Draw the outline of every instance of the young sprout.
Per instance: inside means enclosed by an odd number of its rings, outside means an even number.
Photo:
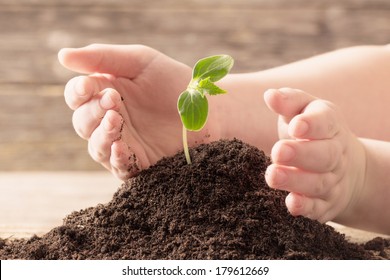
[[[182,92],[178,99],[177,105],[183,126],[183,146],[186,159],[188,164],[191,164],[191,160],[188,147],[187,136],[187,131],[198,131],[202,129],[207,121],[208,111],[208,101],[205,94],[214,95],[223,94],[227,92],[213,83],[221,79],[228,74],[232,67],[234,62],[233,58],[228,55],[217,55],[204,58],[198,61],[193,68],[192,78],[186,90]]]

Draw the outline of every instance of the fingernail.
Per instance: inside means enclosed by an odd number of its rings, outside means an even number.
[[[275,186],[275,187],[283,185],[287,180],[287,173],[283,170],[279,168],[276,168],[275,171],[275,173],[273,177],[273,182]]]
[[[301,213],[304,206],[304,202],[302,196],[295,193],[290,193],[286,198],[286,204],[290,212],[293,216],[301,215],[304,213]]]
[[[292,136],[294,136],[298,137],[303,136],[308,132],[309,128],[309,126],[307,122],[302,120],[300,120],[295,123],[293,134]]]
[[[114,107],[115,105],[115,103],[111,97],[110,92],[109,90],[105,90],[101,99],[100,104],[104,109],[110,109]]]
[[[114,128],[114,126],[108,118],[106,118],[108,117],[104,118],[103,126],[105,131],[107,132],[111,132]]]
[[[278,160],[282,162],[287,162],[291,160],[295,155],[295,150],[293,148],[288,145],[284,145],[281,149],[280,154],[279,152]]]
[[[293,89],[289,88],[282,88],[278,89],[279,92],[282,96],[287,97],[287,95],[292,93],[293,91]]]

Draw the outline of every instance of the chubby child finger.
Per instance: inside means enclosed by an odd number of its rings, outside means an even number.
[[[273,147],[271,151],[271,158],[274,163],[281,165],[289,166],[313,172],[318,172],[322,173],[335,171],[342,163],[341,159],[343,155],[344,148],[341,142],[336,139],[327,139],[323,140],[302,141],[292,140],[279,140]]]
[[[288,129],[288,134],[292,137],[296,139],[305,139],[310,140],[329,139],[336,136],[341,130],[341,124],[343,120],[341,115],[337,111],[334,105],[327,101],[317,99],[309,104],[302,113],[294,117],[289,124]]]
[[[96,94],[100,91],[98,84],[93,81],[90,77],[86,76],[78,76],[69,80],[65,86],[64,93],[65,101],[67,105],[68,105],[70,109],[75,110],[83,104],[88,101]]]
[[[73,78],[69,80],[65,86],[64,93],[65,101],[69,108],[75,110],[95,96],[95,95],[100,93],[103,89],[112,87],[111,82],[107,75],[103,74],[94,74],[87,76],[78,76]]]
[[[84,104],[74,111],[72,120],[74,128],[78,135],[84,139],[89,139],[94,130],[99,126],[103,118],[108,110],[112,110],[119,111],[121,106],[121,97],[118,92],[113,89],[106,89],[93,97],[90,101]]]
[[[106,164],[110,161],[111,153],[111,147],[112,143],[120,138],[121,128],[123,120],[121,116],[115,111],[109,110],[107,112],[99,126],[94,130],[88,142],[88,148],[90,156],[97,162]]]
[[[119,139],[112,144],[111,149],[111,158],[110,156],[111,171],[115,173],[117,177],[122,180],[126,180],[138,174],[141,170],[141,166],[139,161],[134,151],[130,148],[128,144],[121,139]]]
[[[282,88],[280,89],[271,89],[267,90],[264,94],[264,98],[265,102],[269,108],[280,116],[285,123],[289,123],[291,119],[302,112],[308,104],[317,99],[315,97],[302,91],[297,89],[287,88]]]
[[[302,194],[308,197],[314,197],[326,199],[332,191],[332,188],[339,178],[335,174],[330,172],[324,173],[320,173],[310,172],[292,167],[278,165],[276,164],[271,164],[267,169],[265,175],[266,182],[271,188],[283,190]]]
[[[336,214],[333,210],[330,202],[322,199],[316,198],[307,197],[301,194],[292,192],[287,195],[285,201],[286,206],[291,215],[296,216],[303,216],[310,219],[315,220],[321,223],[324,223],[332,220]]]

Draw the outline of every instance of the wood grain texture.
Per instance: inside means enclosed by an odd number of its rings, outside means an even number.
[[[62,219],[73,211],[77,211],[89,207],[93,207],[100,203],[106,203],[110,201],[114,192],[119,188],[120,182],[109,174],[104,172],[0,172],[0,190],[1,194],[0,199],[0,238],[18,238],[29,237],[35,234],[41,235],[49,231],[54,227],[62,224]]]
[[[178,60],[191,65],[201,57],[218,53],[228,53],[236,59],[234,72],[254,71],[276,66],[342,47],[364,44],[390,44],[390,0],[318,0],[314,1],[300,0],[191,0],[187,1],[169,0],[148,1],[142,0],[0,0],[0,171],[26,171],[103,170],[88,157],[86,143],[77,137],[71,125],[72,112],[67,108],[63,99],[63,90],[67,80],[76,75],[61,67],[57,60],[57,51],[63,47],[78,47],[93,43],[132,44],[144,44],[155,48]],[[88,173],[80,175],[59,173],[0,173],[0,237],[26,236],[36,233],[42,233],[61,222],[65,214],[74,209],[90,206],[108,199],[118,184],[106,172],[104,176]],[[37,199],[43,194],[44,201]],[[97,190],[91,190],[91,186],[96,186]]]
[[[164,0],[160,1],[126,0],[105,1],[101,0],[88,1],[12,0],[0,0],[0,170],[101,170],[100,166],[94,163],[87,154],[85,142],[76,136],[71,125],[71,113],[64,103],[62,95],[65,82],[76,74],[62,68],[57,61],[57,51],[63,47],[77,47],[96,42],[118,44],[147,44],[181,61],[191,65],[201,57],[218,53],[227,53],[236,58],[235,72],[259,70],[279,65],[338,48],[361,44],[385,44],[390,42],[390,2],[385,0],[365,1],[361,0],[331,1],[278,0],[216,1],[197,0],[185,1]]]

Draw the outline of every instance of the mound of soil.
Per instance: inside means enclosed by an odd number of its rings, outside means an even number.
[[[382,239],[376,239],[364,245],[360,245],[349,242],[331,227],[302,217],[292,217],[285,208],[284,200],[287,193],[270,189],[264,181],[264,172],[270,161],[263,152],[238,140],[229,141],[223,140],[206,145],[201,145],[191,150],[193,165],[187,165],[183,153],[161,160],[155,165],[144,171],[121,186],[108,204],[100,205],[75,212],[66,217],[62,226],[53,229],[42,237],[35,236],[27,240],[0,241],[0,259],[195,259],[365,259],[388,258],[390,241]]]

